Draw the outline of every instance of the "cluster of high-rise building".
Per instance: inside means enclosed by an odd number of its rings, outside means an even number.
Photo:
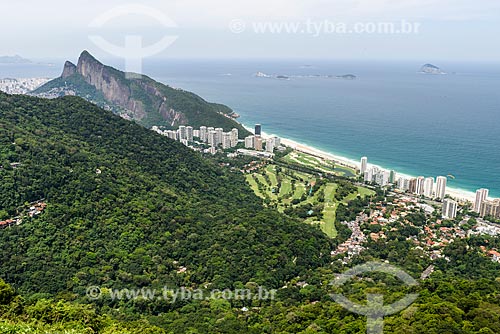
[[[485,188],[476,190],[476,195],[475,200],[473,204],[473,210],[477,213],[482,217],[488,217],[486,216],[492,217],[496,219],[500,219],[500,199],[488,199],[489,194],[489,190]]]
[[[379,168],[375,166],[370,166],[372,167],[367,167],[363,174],[364,180],[365,182],[374,183],[375,183],[381,186],[386,186],[392,183],[394,183],[394,179],[391,179],[391,172],[393,176],[394,174],[393,172],[384,170]]]
[[[274,151],[276,147],[277,148],[281,145],[281,141],[279,137],[275,137],[264,139],[260,136],[258,135],[254,135],[256,136],[249,136],[245,138],[245,148],[249,149],[253,149],[259,151],[264,151],[271,153],[275,152]]]
[[[259,151],[265,150],[266,152],[273,153],[275,149],[281,146],[281,139],[278,137],[273,137],[265,139],[262,136],[262,128],[261,124],[256,124],[255,127],[254,135],[248,136],[245,139],[245,149],[253,149]]]
[[[397,183],[398,189],[420,196],[422,196],[439,200],[443,200],[446,194],[447,180],[447,176],[439,176],[435,179],[432,177],[419,176],[415,178],[409,178],[399,177]]]
[[[392,183],[393,185],[395,175],[394,171],[390,171],[384,170],[376,166],[372,166],[368,165],[368,157],[362,157],[361,160],[360,173],[363,177],[365,182],[371,183],[375,183],[381,186],[386,186]],[[392,175],[392,180],[391,178]]]
[[[381,186],[394,185],[399,189],[413,194],[443,201],[443,218],[452,219],[456,218],[458,209],[458,202],[445,198],[448,177],[444,176],[438,176],[435,181],[434,178],[421,176],[415,178],[397,177],[395,171],[390,171],[382,169],[376,166],[369,166],[367,157],[362,157],[360,163],[360,173],[363,177],[365,182],[374,183]],[[492,217],[496,219],[500,219],[500,199],[489,199],[489,189],[477,189],[473,209],[481,217]]]
[[[447,182],[447,177],[443,176],[438,176],[435,183],[434,177],[428,177],[420,176],[416,178],[408,178],[400,176],[398,177],[396,172],[393,170],[385,170],[376,166],[368,165],[368,157],[362,157],[360,164],[360,173],[364,180],[364,182],[373,183],[381,186],[394,185],[399,189],[417,195],[442,200],[445,198]]]
[[[214,154],[217,150],[217,148],[227,149],[236,147],[239,142],[239,134],[238,129],[234,128],[229,132],[224,132],[223,128],[218,128],[202,126],[198,129],[195,129],[191,126],[182,125],[176,130],[162,130],[156,126],[152,127],[152,130],[157,132],[174,140],[178,140],[187,146],[191,143],[195,143],[195,141],[210,145],[208,151]],[[260,151],[264,151],[272,154],[274,150],[281,147],[281,139],[278,137],[262,138],[262,126],[258,123],[255,127],[255,134],[245,138],[244,143],[245,148]]]
[[[153,127],[153,130],[174,140],[177,140],[186,145],[194,142],[196,137],[202,143],[206,143],[214,148],[221,146],[224,149],[232,148],[237,146],[239,141],[239,133],[238,129],[234,128],[229,132],[224,132],[223,128],[218,128],[202,126],[198,130],[190,126],[181,125],[177,130],[168,130],[162,131],[157,127]]]

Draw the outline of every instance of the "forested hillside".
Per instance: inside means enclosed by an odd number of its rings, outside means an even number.
[[[229,174],[178,143],[156,134],[75,97],[47,100],[1,94],[0,99],[0,159],[1,163],[0,208],[6,216],[17,216],[25,203],[43,199],[48,204],[45,212],[38,218],[25,218],[22,225],[0,230],[0,243],[5,251],[0,254],[0,277],[26,293],[68,293],[82,294],[88,285],[122,286],[126,285],[143,286],[172,282],[176,284],[195,284],[210,283],[219,288],[231,287],[234,282],[253,282],[276,288],[286,280],[310,268],[327,263],[331,244],[318,229],[284,218],[276,212],[263,208],[239,174]],[[187,267],[186,273],[177,274],[178,267]]]
[[[50,100],[0,94],[0,221],[11,222],[0,230],[0,333],[73,333],[77,334],[156,333],[305,333],[366,333],[366,317],[349,312],[333,301],[329,293],[341,293],[360,305],[365,301],[367,293],[383,294],[386,305],[410,292],[420,294],[414,304],[397,314],[385,318],[384,333],[448,333],[467,334],[500,332],[500,290],[499,265],[479,252],[481,246],[500,247],[499,238],[479,236],[453,242],[444,249],[445,258],[432,261],[400,233],[390,232],[384,240],[368,242],[369,247],[346,265],[329,255],[334,245],[349,237],[349,230],[338,225],[338,239],[329,239],[316,227],[297,221],[263,205],[246,183],[240,172],[230,172],[182,145],[99,108],[77,97],[67,97]],[[219,293],[215,298],[170,301],[144,298],[90,299],[87,288],[98,285],[102,289],[178,288],[201,289],[205,291],[244,288],[255,292],[259,286],[277,289],[275,299],[223,299]],[[431,263],[435,268],[431,276],[419,279],[419,287],[408,288],[395,278],[380,274],[369,274],[354,280],[342,288],[333,288],[331,282],[346,269],[369,261],[382,261],[398,266],[417,279]],[[338,207],[336,221],[351,220],[387,196],[378,189],[370,199],[360,197]],[[412,218],[418,226],[426,224],[425,214],[417,214]]]

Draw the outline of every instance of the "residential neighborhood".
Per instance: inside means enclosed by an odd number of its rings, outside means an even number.
[[[447,257],[443,254],[444,248],[457,240],[461,240],[475,235],[494,236],[500,235],[500,226],[483,220],[479,218],[476,219],[465,215],[461,221],[454,221],[441,218],[437,213],[426,209],[430,205],[422,205],[417,198],[406,196],[397,196],[385,202],[370,203],[370,215],[362,213],[354,221],[342,223],[352,231],[351,237],[341,244],[336,250],[332,252],[332,256],[344,255],[339,261],[346,264],[356,255],[360,254],[368,247],[367,242],[372,241],[376,242],[388,238],[388,234],[393,233],[403,236],[409,241],[414,244],[414,248],[422,251],[429,259],[434,260]],[[500,262],[500,254],[499,250],[482,246],[481,250],[494,261]],[[425,216],[425,224],[421,226],[419,218]]]
[[[22,224],[24,218],[28,217],[32,218],[41,214],[46,209],[47,205],[44,200],[40,200],[29,204],[29,206],[23,211],[21,215],[11,218],[0,221],[0,229],[8,228],[9,227]]]
[[[49,79],[45,78],[5,78],[0,80],[0,91],[10,94],[26,94],[36,89],[49,81]]]

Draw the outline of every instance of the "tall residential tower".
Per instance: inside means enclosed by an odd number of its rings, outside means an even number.
[[[436,187],[436,191],[435,198],[439,199],[441,200],[445,198],[447,181],[447,177],[443,176],[439,176],[438,178],[437,176]]]
[[[255,127],[255,136],[261,136],[262,134],[262,128],[261,124],[256,124]]]
[[[484,188],[476,191],[476,195],[474,204],[473,209],[475,212],[480,213],[481,209],[481,206],[484,201],[486,201],[489,195],[489,190]]]
[[[360,170],[360,174],[363,175],[364,175],[367,169],[368,159],[367,157],[362,157],[361,159]]]

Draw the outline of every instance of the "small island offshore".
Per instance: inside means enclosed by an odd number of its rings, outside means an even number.
[[[426,74],[439,75],[443,75],[448,74],[445,72],[440,68],[432,64],[426,64],[422,66],[419,72],[419,73]]]
[[[353,80],[357,79],[357,76],[352,74],[338,75],[321,75],[317,74],[307,75],[285,75],[267,74],[262,72],[258,72],[254,74],[254,76],[260,78],[267,78],[285,80],[289,80],[293,78],[301,79],[304,78],[315,78],[334,79]]]

